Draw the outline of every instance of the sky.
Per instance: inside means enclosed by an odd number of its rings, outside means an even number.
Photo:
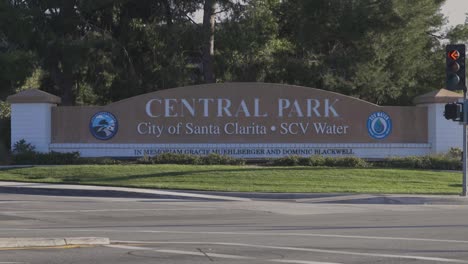
[[[467,12],[468,14],[468,0],[446,0],[446,2],[442,8],[442,13],[448,18],[449,24],[450,26],[454,26],[458,24],[462,24],[465,22],[466,14]]]

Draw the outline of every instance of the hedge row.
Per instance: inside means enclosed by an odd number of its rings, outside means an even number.
[[[289,156],[270,160],[268,165],[275,166],[314,166],[337,167],[344,167],[359,168],[370,167],[370,164],[364,160],[360,158],[354,157],[333,157],[313,156],[309,157],[293,156]]]
[[[78,152],[64,153],[57,152],[41,153],[34,151],[28,151],[12,155],[12,163],[16,165],[66,165],[89,164],[99,164],[103,165],[129,163],[135,163],[135,162],[126,162],[114,159],[106,158],[81,158]],[[137,164],[174,164],[207,165],[244,165],[246,160],[215,154],[211,154],[207,156],[202,156],[179,154],[167,153],[152,157],[144,157],[136,160]]]
[[[442,170],[461,170],[463,165],[461,159],[457,159],[449,157],[442,155],[434,155],[430,156],[418,156],[402,157],[398,157],[390,158],[384,161],[376,162],[375,167],[395,168],[423,169]]]
[[[461,150],[453,148],[445,155],[418,156],[404,157],[396,157],[371,163],[357,157],[334,157],[312,156],[308,157],[294,156],[289,156],[270,160],[266,165],[275,166],[302,166],[325,167],[337,167],[360,168],[373,167],[396,168],[419,169],[446,170],[462,170],[461,154]],[[40,153],[35,151],[35,147],[24,140],[20,140],[14,146],[12,160],[12,164],[33,165],[55,165],[78,164],[121,164],[120,160],[101,158],[81,158],[78,152],[66,153],[53,152],[47,153]],[[137,160],[136,163],[141,164],[179,164],[202,165],[244,165],[246,160],[212,153],[207,156],[200,156],[184,154],[165,153],[152,157],[146,156]]]
[[[337,157],[337,158],[317,156],[306,157],[294,156],[290,156],[271,160],[268,165],[277,166],[313,166],[336,167],[361,168],[371,167],[394,168],[417,169],[446,170],[462,170],[462,163],[461,159],[451,157],[447,155],[430,155],[428,156],[420,156],[398,157],[389,158],[381,161],[368,162],[363,159],[356,157]]]
[[[137,163],[144,164],[179,164],[202,165],[245,165],[245,160],[243,159],[233,158],[229,156],[225,156],[213,153],[206,156],[201,156],[185,154],[165,153],[151,157],[146,156],[137,160]]]
[[[382,161],[368,162],[363,159],[355,157],[340,157],[334,158],[330,157],[314,156],[309,157],[291,156],[280,158],[270,160],[266,165],[273,166],[296,166],[329,167],[365,168],[370,167],[418,169],[443,170],[462,170],[462,160],[440,155],[438,156],[424,156],[396,157],[387,159]],[[61,165],[84,164],[111,164],[134,163],[136,162],[125,162],[118,160],[106,158],[86,158],[80,157],[79,152],[67,153],[52,152],[48,153],[27,152],[12,155],[12,163],[19,165]],[[244,165],[246,160],[215,154],[211,154],[207,156],[200,156],[181,154],[166,153],[152,157],[144,157],[137,160],[136,164],[176,164],[199,165]]]
[[[33,152],[27,152],[16,154],[12,156],[12,160],[13,164],[18,165],[69,165],[90,164],[109,165],[122,163],[118,160],[107,158],[88,158],[80,157],[79,152],[63,153],[58,152],[42,153],[37,152],[31,151]]]

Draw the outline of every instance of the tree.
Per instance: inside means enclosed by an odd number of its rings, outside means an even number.
[[[234,10],[231,15],[226,17],[220,21],[216,32],[217,36],[217,41],[216,58],[217,68],[216,72],[218,77],[221,81],[249,81],[254,82],[258,81],[262,82],[269,81],[276,82],[272,80],[277,74],[272,67],[274,60],[278,53],[288,50],[292,44],[284,39],[279,39],[278,34],[278,22],[274,11],[279,7],[280,2],[275,0],[269,1],[252,0],[245,6],[240,6]]]
[[[433,74],[443,68],[443,48],[437,35],[444,22],[438,10],[443,0],[392,0],[386,1],[364,0],[243,0],[72,0],[68,1],[46,0],[13,0],[0,3],[1,21],[0,63],[9,67],[0,68],[0,81],[7,95],[20,87],[33,72],[40,71],[41,89],[60,95],[65,105],[84,104],[104,104],[147,92],[190,84],[221,81],[257,81],[296,84],[324,89],[358,97],[379,104],[410,104],[412,97],[435,87],[442,87],[444,74]],[[204,12],[203,24],[194,23],[190,15],[199,9]],[[461,34],[456,32],[454,28],[448,37],[453,39]]]
[[[1,1],[0,4],[0,100],[4,100],[9,95],[19,88],[32,73],[37,65],[36,56],[28,48],[28,43],[32,37],[28,32],[32,30],[31,26],[32,20],[18,8],[22,5],[20,1]]]
[[[443,22],[442,16],[438,11],[443,1],[437,0],[428,0],[408,1],[400,0],[384,1],[362,0],[324,0],[310,1],[303,0],[299,1],[284,1],[279,15],[281,23],[280,35],[295,44],[295,49],[289,59],[298,61],[298,71],[283,71],[288,74],[284,79],[294,80],[303,85],[317,87],[358,97],[379,104],[395,103],[400,104],[409,104],[408,96],[425,84],[429,85],[424,89],[430,89],[441,84],[441,78],[434,78],[434,72],[427,73],[428,69],[434,70],[434,57],[440,50],[440,43],[433,33],[439,30]]]

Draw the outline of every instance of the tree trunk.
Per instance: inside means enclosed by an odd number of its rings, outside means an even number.
[[[56,84],[60,91],[60,96],[62,100],[61,105],[67,106],[71,106],[75,104],[75,95],[73,89],[73,75],[70,69],[66,67],[61,71],[58,66],[59,62],[57,61],[55,65],[50,69],[50,73],[53,81]]]
[[[62,105],[67,106],[71,106],[75,104],[75,93],[73,85],[74,81],[73,75],[74,63],[67,57],[67,53],[70,51],[68,47],[69,43],[65,44],[62,44],[55,70],[56,78],[56,83],[60,89],[62,102]],[[65,41],[71,41],[77,37],[77,27],[76,23],[73,18],[76,17],[76,0],[70,0],[68,1],[62,1],[60,8],[61,8],[60,12],[61,20],[63,24],[62,34],[61,38]]]
[[[73,89],[74,83],[72,69],[65,67],[64,71],[62,74],[61,82],[62,94],[62,105],[66,106],[70,106],[75,105],[75,93]]]
[[[205,0],[204,6],[203,27],[203,52],[202,56],[203,70],[205,83],[213,83],[215,82],[213,62],[214,50],[214,41],[215,19],[215,12],[216,0]]]
[[[169,0],[165,0],[167,1],[163,1],[163,4],[165,8],[165,14],[166,22],[169,28],[170,27],[171,27],[173,23],[173,17],[171,8]]]

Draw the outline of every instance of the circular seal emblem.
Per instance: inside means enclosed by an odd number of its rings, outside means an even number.
[[[367,121],[367,126],[368,132],[370,136],[376,139],[383,139],[385,138],[391,133],[392,129],[392,122],[390,116],[384,112],[373,112],[369,117]]]
[[[98,112],[91,118],[89,127],[92,135],[96,138],[102,140],[108,140],[112,138],[117,133],[118,129],[118,122],[116,118],[112,113],[108,112]]]

